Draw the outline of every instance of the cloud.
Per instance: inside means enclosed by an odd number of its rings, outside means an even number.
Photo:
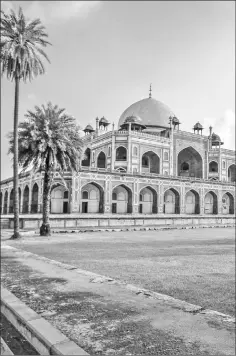
[[[99,7],[102,1],[48,1],[44,2],[40,1],[34,1],[30,2],[29,6],[24,9],[26,16],[30,18],[40,18],[43,23],[51,23],[55,24],[65,22],[76,18],[85,19],[90,13],[92,11]]]
[[[26,17],[31,19],[38,18],[44,23],[51,23],[55,24],[65,22],[76,18],[85,19],[91,12],[98,8],[103,3],[100,1],[38,1],[30,1],[22,7]],[[14,9],[15,11],[22,5],[15,1],[13,2],[9,1],[2,1],[1,3],[3,11],[9,12],[9,10]]]
[[[235,150],[235,113],[231,110],[226,110],[223,115],[222,117],[216,118],[204,118],[203,126],[205,129],[205,134],[209,135],[209,126],[213,126],[213,132],[219,135],[221,139],[224,143],[224,148]]]

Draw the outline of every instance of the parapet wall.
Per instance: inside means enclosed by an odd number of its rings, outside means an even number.
[[[144,216],[140,214],[135,216],[126,214],[126,215],[113,216],[106,216],[98,214],[90,215],[91,214],[85,216],[81,215],[70,214],[66,215],[62,214],[58,215],[55,214],[50,217],[50,224],[53,229],[62,229],[77,230],[87,228],[91,230],[94,228],[97,230],[107,228],[133,227],[158,226],[156,227],[174,226],[178,227],[183,226],[202,226],[206,227],[219,226],[235,226],[235,215],[211,215],[207,216],[191,215],[168,215],[156,217],[152,215],[148,215]],[[42,223],[42,217],[41,213],[36,215],[25,215],[20,217],[20,228],[23,229],[30,230],[39,229]],[[2,229],[12,229],[14,225],[14,221],[13,216],[1,216],[1,225]]]

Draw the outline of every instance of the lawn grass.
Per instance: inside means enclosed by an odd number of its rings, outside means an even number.
[[[234,254],[235,232],[233,228],[217,228],[213,229],[180,230],[164,231],[147,231],[103,233],[99,232],[68,235],[53,237],[52,241],[44,241],[39,238],[30,239],[14,243],[14,245],[24,249],[55,260],[74,265],[80,268],[122,280],[157,292],[162,293],[208,308],[232,315],[235,313],[234,301],[235,295],[235,261]]]

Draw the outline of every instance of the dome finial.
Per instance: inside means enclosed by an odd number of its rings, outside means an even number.
[[[152,84],[150,84],[149,94],[149,98],[152,98],[152,93],[151,95],[152,91]]]

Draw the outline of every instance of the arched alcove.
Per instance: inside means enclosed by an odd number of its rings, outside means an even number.
[[[127,159],[127,151],[125,147],[121,146],[117,148],[116,151],[116,161],[126,161]]]
[[[39,190],[38,185],[39,184],[35,183],[32,190],[32,196],[31,209],[31,213],[37,213],[38,211],[38,198]]]
[[[148,151],[142,155],[142,172],[153,173],[159,174],[160,170],[160,160],[159,156],[155,153],[151,151]]]
[[[164,194],[164,208],[163,210],[165,214],[179,214],[180,212],[180,196],[178,191],[173,188],[169,188],[171,189],[166,190]]]
[[[4,197],[4,204],[3,213],[6,214],[8,213],[8,191],[6,191]]]
[[[222,197],[222,214],[234,214],[234,198],[232,194],[228,192],[226,192]]]
[[[29,212],[29,188],[27,184],[26,186],[23,193],[23,200],[22,213],[24,213],[24,214]]]
[[[83,186],[81,190],[81,212],[84,213],[104,213],[104,191],[102,187],[98,184],[94,182],[90,182]]]
[[[51,194],[51,210],[50,208],[51,213],[62,214],[62,213],[66,214],[69,213],[69,193],[67,189],[63,186],[58,184],[58,185],[52,187]]]
[[[117,198],[112,200],[112,213],[123,214],[128,213],[132,213],[132,192],[130,188],[125,185],[122,184],[122,185],[117,186],[113,189],[112,194],[112,198]]]
[[[139,195],[139,213],[148,214],[156,214],[157,212],[157,192],[152,187],[148,186],[141,189]]]
[[[106,168],[106,156],[104,152],[100,152],[97,159],[97,168]]]
[[[14,189],[12,189],[10,193],[9,206],[9,213],[12,214],[13,212],[14,197]]]
[[[89,167],[90,165],[91,152],[90,148],[87,148],[84,153],[84,157],[82,158],[85,158],[81,161],[81,165],[85,167]]]
[[[200,198],[198,193],[194,190],[191,190],[187,192],[185,198],[185,213],[188,214],[199,214],[200,212]]]
[[[193,148],[191,147],[187,147],[179,152],[178,157],[178,174],[179,176],[183,176],[201,178],[203,177],[203,164],[201,155]]]
[[[209,164],[209,172],[218,172],[218,163],[214,161],[211,161]]]
[[[211,192],[206,193],[204,200],[204,213],[207,214],[217,214],[218,212],[218,205],[217,196],[213,191],[209,191]]]
[[[228,181],[232,182],[236,182],[236,165],[234,164],[233,164],[229,166],[228,169]]]

